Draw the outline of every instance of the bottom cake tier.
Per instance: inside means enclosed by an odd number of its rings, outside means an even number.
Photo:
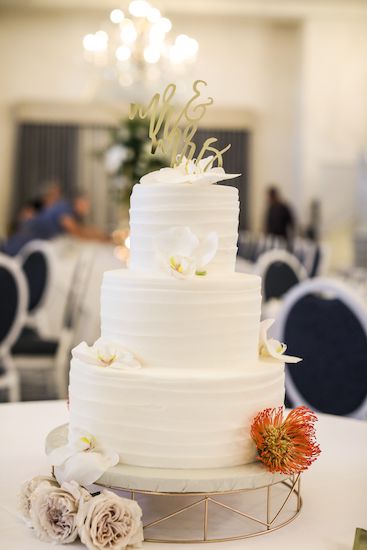
[[[284,366],[261,360],[253,369],[238,373],[221,374],[217,372],[159,371],[149,368],[122,370],[91,365],[74,358],[72,362],[70,376],[70,431],[81,429],[90,433],[105,446],[119,453],[121,463],[136,466],[163,468],[216,468],[237,466],[255,461],[256,450],[250,436],[250,424],[255,415],[265,408],[281,406],[284,401]]]

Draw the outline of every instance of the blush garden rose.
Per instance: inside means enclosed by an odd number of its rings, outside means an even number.
[[[139,545],[143,541],[142,510],[136,502],[125,498],[120,497],[110,491],[104,490],[101,494],[95,497],[91,500],[80,505],[77,519],[79,535],[82,542],[87,546],[88,550],[123,550],[128,546],[134,546]]]
[[[78,535],[77,522],[76,520],[80,499],[87,501],[91,499],[90,494],[84,489],[78,486],[76,482],[66,483],[59,487],[49,483],[44,482],[39,484],[32,494],[30,500],[30,520],[37,536],[40,540],[62,544],[66,544],[75,541]]]

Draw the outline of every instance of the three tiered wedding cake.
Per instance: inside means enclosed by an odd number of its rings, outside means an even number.
[[[163,169],[149,175],[133,188],[130,215],[131,237],[131,259],[129,268],[106,272],[103,280],[101,300],[101,339],[90,349],[84,343],[74,350],[70,376],[70,440],[75,439],[82,430],[90,433],[106,448],[114,449],[118,453],[120,462],[137,466],[167,468],[211,468],[233,466],[249,463],[255,459],[256,449],[250,435],[250,424],[256,413],[267,407],[279,407],[284,401],[284,367],[277,357],[259,357],[261,282],[259,276],[235,273],[239,201],[237,188],[225,185],[216,185],[214,181],[234,177],[215,167],[204,172],[185,158],[179,167]],[[262,345],[262,355],[266,356],[266,346]]]
[[[42,540],[70,543],[78,537],[91,550],[100,550],[107,547],[123,549],[143,541],[142,511],[135,500],[136,493],[186,495],[201,495],[198,501],[150,522],[151,507],[147,506],[146,530],[204,502],[203,541],[219,541],[217,529],[214,538],[208,538],[208,503],[213,503],[255,522],[256,530],[222,540],[231,540],[266,533],[290,522],[300,511],[299,475],[319,456],[314,427],[316,416],[306,407],[298,407],[283,418],[284,382],[284,362],[298,362],[298,358],[283,355],[287,346],[266,336],[272,321],[260,322],[261,282],[258,276],[235,273],[238,234],[239,196],[237,188],[216,183],[238,175],[224,173],[221,156],[229,147],[216,149],[217,138],[207,138],[199,152],[193,139],[200,120],[213,101],[210,97],[200,102],[200,88],[205,82],[197,80],[193,86],[193,96],[178,113],[172,105],[176,87],[170,83],[162,94],[155,94],[147,107],[133,103],[129,117],[150,118],[151,153],[171,151],[171,167],[147,174],[134,186],[130,208],[131,252],[129,268],[104,273],[101,298],[101,338],[91,347],[82,341],[72,352],[69,393],[70,415],[67,440],[65,426],[54,429],[47,438],[46,447],[54,478],[39,476],[24,484],[21,495],[22,514]],[[208,496],[259,489],[265,499],[264,520],[241,512]],[[281,482],[290,489],[274,518],[270,518],[270,487]],[[94,497],[84,489],[93,483],[131,492],[132,501],[105,490]],[[290,517],[272,527],[292,495],[297,495],[296,510]],[[149,540],[169,542],[160,535]],[[182,542],[196,542],[191,536]],[[257,458],[263,463],[251,464]]]

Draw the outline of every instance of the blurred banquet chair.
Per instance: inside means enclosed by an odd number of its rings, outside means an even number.
[[[28,293],[27,284],[24,275],[16,261],[0,253],[0,302],[1,306],[0,311],[0,388],[8,390],[10,401],[19,401],[19,378],[18,373],[15,367],[11,353],[11,347],[21,331],[26,318],[26,314],[28,299]]]
[[[286,388],[287,398],[292,406],[306,405],[317,411],[363,419],[367,418],[367,307],[360,296],[343,283],[328,278],[316,278],[305,281],[289,291],[285,296],[274,327],[273,336],[287,344],[287,353],[301,357],[303,361],[297,365],[286,365]]]
[[[312,260],[314,256],[314,250],[316,243],[307,239],[296,236],[293,242],[292,252],[306,269],[307,272],[309,272],[308,266],[309,258]]]
[[[317,243],[315,250],[314,255],[308,269],[309,275],[312,278],[322,276],[324,276],[327,272],[330,253],[329,246],[325,243]]]
[[[238,255],[248,261],[252,260],[253,251],[254,247],[253,241],[253,237],[249,231],[245,230],[241,230],[239,233],[238,242]]]
[[[51,244],[43,240],[33,240],[23,247],[16,258],[20,263],[27,281],[29,294],[28,309],[28,314],[31,320],[46,302],[48,293],[51,286],[53,270],[53,252]]]
[[[323,242],[316,242],[309,239],[299,238],[298,236],[295,240],[293,251],[294,254],[304,266],[310,278],[321,276],[324,276],[327,270],[329,255],[329,248],[327,244]]]
[[[52,339],[46,339],[41,336],[37,328],[36,315],[45,303],[50,285],[52,270],[52,252],[50,244],[41,240],[34,240],[23,247],[16,258],[25,276],[27,282],[28,290],[27,320],[17,340],[12,348],[12,352],[17,368],[22,369],[34,368],[36,364],[38,369],[47,368],[49,364],[56,352],[58,345],[58,340]]]
[[[254,270],[255,273],[262,277],[262,292],[264,303],[272,299],[280,299],[291,288],[307,278],[307,273],[304,267],[296,257],[287,251],[279,249],[275,249],[263,253],[257,260]]]
[[[257,236],[255,248],[253,257],[253,261],[256,261],[258,257],[264,253],[269,245],[269,237],[266,236],[262,234],[261,234]]]
[[[81,253],[75,268],[66,302],[60,334],[57,340],[44,338],[31,328],[26,327],[12,349],[16,368],[25,376],[30,372],[33,377],[35,373],[41,375],[42,381],[46,381],[46,386],[49,392],[56,390],[57,398],[63,398],[67,397],[68,375],[68,367],[71,350],[73,346],[75,335],[75,330],[81,309],[82,300],[88,283],[88,278],[90,271],[90,263],[93,259],[85,260],[85,254]],[[41,302],[42,288],[45,293],[48,284],[45,266],[48,262],[44,257],[44,262],[39,262],[40,271],[44,285],[39,284],[35,286],[34,295],[34,301],[28,300],[29,308],[33,305],[34,309]],[[31,270],[27,270],[29,275],[33,277],[35,272],[31,275]],[[28,284],[31,288],[32,281]],[[39,252],[40,248],[35,249]]]
[[[240,231],[239,233],[238,252],[239,256],[250,262],[253,262],[256,251],[257,242],[254,234],[248,231]]]

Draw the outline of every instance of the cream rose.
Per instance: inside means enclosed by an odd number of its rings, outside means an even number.
[[[80,504],[77,520],[80,539],[86,545],[89,550],[123,550],[128,546],[140,545],[143,540],[142,511],[138,504],[134,501],[120,497],[110,491],[104,490],[101,494],[86,502]]]
[[[51,486],[57,487],[58,484],[55,478],[47,476],[37,476],[26,482],[22,485],[19,497],[18,508],[23,518],[28,522],[30,518],[31,496],[41,483],[49,484]]]
[[[40,540],[64,544],[74,542],[78,535],[77,523],[76,519],[80,500],[87,501],[92,498],[89,493],[84,489],[78,486],[77,482],[64,483],[61,487],[55,486],[45,482],[39,484],[30,497],[30,519],[37,535]]]

